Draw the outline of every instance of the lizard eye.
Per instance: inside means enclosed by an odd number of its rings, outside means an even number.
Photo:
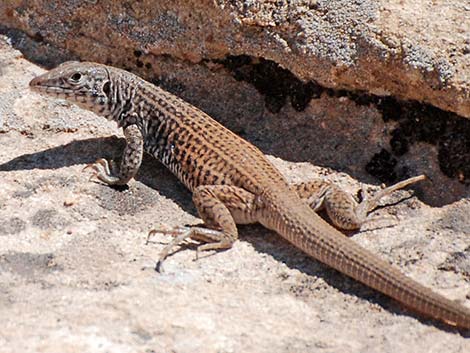
[[[82,78],[82,75],[78,72],[74,73],[70,78],[70,80],[76,83]]]

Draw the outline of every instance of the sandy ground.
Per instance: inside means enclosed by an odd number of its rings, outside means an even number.
[[[28,91],[28,81],[44,71],[24,59],[3,40],[0,45],[0,245],[0,345],[2,352],[362,352],[469,352],[470,342],[461,333],[413,315],[395,302],[351,280],[307,257],[274,234],[258,226],[240,227],[241,239],[228,251],[207,254],[196,262],[194,246],[187,246],[167,260],[165,274],[158,274],[153,269],[155,260],[168,239],[159,235],[147,246],[145,241],[148,230],[159,224],[175,225],[199,222],[188,191],[162,166],[149,158],[145,160],[137,178],[124,189],[114,189],[88,180],[90,174],[82,171],[84,166],[100,157],[119,158],[124,143],[114,124],[62,101],[45,99]],[[372,224],[353,236],[355,241],[393,263],[409,275],[446,296],[470,305],[469,200],[463,199],[439,208],[430,207],[412,196],[412,191],[401,191],[385,202],[392,204],[378,212],[383,215],[393,215],[398,220],[388,227]],[[293,181],[307,180],[313,175],[331,173],[308,163],[295,163],[270,155],[271,160]],[[343,174],[331,174],[331,178],[355,193],[360,184]]]

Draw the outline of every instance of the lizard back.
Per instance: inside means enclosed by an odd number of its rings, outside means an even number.
[[[232,185],[244,190],[260,200],[259,207],[255,209],[257,221],[276,232],[314,258],[363,283],[384,293],[417,311],[452,325],[470,329],[470,309],[447,299],[414,281],[389,264],[346,237],[327,223],[307,206],[290,188],[283,176],[266,158],[259,149],[242,139],[190,104],[126,71],[94,63],[72,63],[64,64],[44,75],[31,80],[30,86],[48,94],[67,99],[91,111],[117,121],[118,125],[125,128],[137,126],[143,140],[144,149],[161,161],[191,190],[201,185]]]

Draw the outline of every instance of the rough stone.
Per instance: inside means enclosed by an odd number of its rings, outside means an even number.
[[[159,234],[146,246],[147,232],[158,224],[175,225],[199,223],[189,194],[166,169],[152,159],[145,159],[137,178],[122,190],[91,182],[82,167],[100,157],[119,158],[123,143],[114,123],[60,101],[41,97],[27,90],[28,81],[44,71],[26,60],[0,37],[0,112],[5,118],[0,140],[0,221],[0,346],[2,352],[303,352],[446,352],[464,353],[470,350],[470,341],[457,332],[415,316],[391,300],[349,279],[309,258],[269,231],[257,226],[240,227],[240,240],[228,251],[205,254],[196,262],[193,243],[184,247],[167,260],[164,275],[153,270],[155,260],[169,239]],[[199,103],[208,110],[234,109],[230,119],[222,117],[221,121],[271,154],[270,159],[292,181],[305,181],[315,175],[328,177],[356,195],[360,183],[345,174],[312,165],[317,156],[332,168],[347,166],[363,183],[372,180],[364,172],[362,165],[389,140],[387,136],[397,125],[397,120],[384,122],[377,107],[360,104],[346,96],[337,97],[324,93],[300,112],[288,104],[277,113],[268,109],[261,94],[246,82],[215,74],[206,68],[198,67],[199,73],[212,84],[195,91],[207,93],[206,87],[228,87],[238,93],[229,98],[211,101],[211,94]],[[388,206],[377,211],[384,219],[353,235],[355,241],[398,266],[407,274],[446,296],[469,306],[468,246],[470,202],[461,195],[467,192],[464,184],[446,178],[439,169],[436,148],[423,141],[409,145],[409,152],[416,157],[416,173],[426,168],[431,169],[434,184],[422,183],[419,194],[422,199],[436,187],[445,199],[449,192],[454,202],[435,209],[412,196],[413,191],[403,191],[384,201]],[[181,81],[170,81],[186,95],[190,92]],[[83,2],[68,1],[78,9]],[[463,189],[452,191],[453,184]]]
[[[63,61],[65,57],[96,61],[133,69],[149,79],[162,76],[168,79],[178,76],[178,66],[188,64],[201,64],[234,56],[245,55],[255,59],[262,58],[277,63],[303,81],[315,81],[328,88],[364,91],[381,96],[389,96],[428,103],[445,110],[470,118],[470,11],[467,0],[439,0],[431,2],[423,0],[373,0],[351,1],[347,0],[249,1],[160,1],[118,2],[110,0],[88,1],[11,0],[0,3],[0,21],[4,31],[18,29],[27,34],[27,39],[15,37],[18,45],[24,47],[27,54],[47,66]]]

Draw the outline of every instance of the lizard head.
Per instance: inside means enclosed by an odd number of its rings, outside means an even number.
[[[100,64],[85,62],[75,62],[71,61],[62,64],[46,73],[37,77],[30,81],[29,85],[32,90],[68,100],[78,105],[83,108],[94,111],[98,110],[98,113],[102,113],[108,107],[111,81],[109,73],[106,67]]]

